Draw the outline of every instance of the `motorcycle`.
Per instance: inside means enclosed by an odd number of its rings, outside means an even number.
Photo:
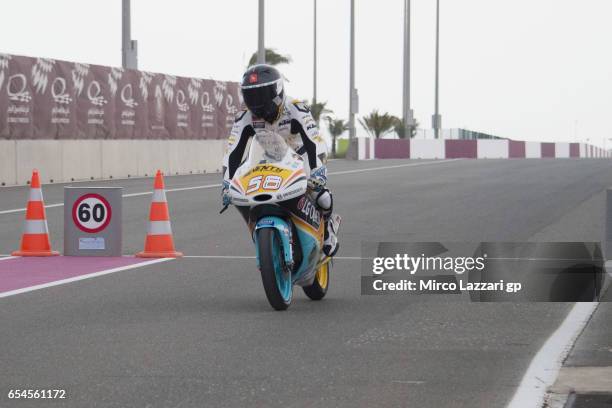
[[[251,140],[246,158],[236,171],[229,187],[231,203],[237,207],[247,223],[256,249],[256,258],[266,296],[271,306],[277,310],[286,310],[292,302],[294,285],[301,286],[306,295],[313,300],[322,300],[328,292],[331,261],[322,251],[325,227],[323,215],[316,205],[307,185],[310,171],[303,158],[287,145],[284,139],[275,132],[257,132]],[[224,206],[221,213],[229,207]]]

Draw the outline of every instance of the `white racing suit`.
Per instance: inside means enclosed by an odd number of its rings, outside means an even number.
[[[282,110],[277,121],[272,124],[253,116],[251,112],[247,110],[240,112],[237,116],[228,140],[223,160],[223,172],[224,186],[228,185],[242,161],[250,138],[260,131],[274,132],[282,136],[290,147],[304,158],[310,169],[311,179],[317,180],[322,183],[321,187],[310,193],[313,198],[323,213],[325,221],[325,233],[324,252],[331,257],[337,252],[337,232],[340,220],[338,216],[332,216],[333,206],[332,195],[325,186],[327,175],[326,163],[327,159],[327,146],[320,134],[319,129],[308,107],[304,102],[286,97]]]

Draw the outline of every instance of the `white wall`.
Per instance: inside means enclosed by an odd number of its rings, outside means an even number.
[[[10,140],[0,140],[0,185],[11,185],[16,183],[16,141]]]
[[[477,142],[477,158],[509,158],[509,144],[508,140],[496,140],[479,139]]]
[[[412,139],[410,142],[410,159],[445,159],[445,140],[432,140]]]
[[[59,142],[62,150],[62,173],[61,178],[66,181],[79,180],[98,179],[103,177],[102,168],[102,156],[100,152],[102,141],[98,140],[75,140],[70,142],[64,141]]]
[[[375,155],[375,138],[371,137],[359,137],[358,140],[358,160],[365,160],[374,159]],[[369,148],[365,145],[369,145]]]
[[[570,144],[568,143],[562,142],[558,142],[556,143],[555,144],[555,157],[558,158],[569,158],[570,156]]]
[[[91,179],[122,178],[138,176],[153,175],[158,168],[166,174],[185,174],[221,171],[225,140],[16,140],[10,141],[0,141],[0,184],[10,185],[23,184],[30,180],[33,168],[39,170],[42,183],[66,182]]]
[[[525,142],[525,152],[526,158],[541,158],[541,143],[539,142]]]
[[[104,140],[101,144],[100,152],[101,158],[101,168],[102,178],[117,177],[124,177],[138,175],[144,175],[144,173],[139,174],[138,169],[138,159],[139,155],[136,150],[135,145],[136,140]]]
[[[60,141],[54,140],[18,140],[16,146],[16,154],[15,158],[17,166],[16,184],[24,184],[31,179],[33,169],[39,170],[41,182],[46,184],[52,180],[55,182],[63,181],[62,174],[62,146]]]

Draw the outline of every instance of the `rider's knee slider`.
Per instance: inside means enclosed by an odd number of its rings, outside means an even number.
[[[326,189],[325,189],[318,193],[318,194],[316,198],[316,202],[319,207],[325,212],[327,213],[332,211],[333,209],[333,198],[331,193]]]

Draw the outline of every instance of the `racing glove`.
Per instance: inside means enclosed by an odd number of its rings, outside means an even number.
[[[222,200],[222,205],[225,207],[230,205],[231,203],[231,196],[229,190],[229,182],[225,180],[224,179],[222,186],[221,196]]]
[[[327,170],[325,166],[321,166],[311,172],[310,177],[307,184],[309,189],[315,192],[319,192],[326,188],[325,187],[327,182]]]

